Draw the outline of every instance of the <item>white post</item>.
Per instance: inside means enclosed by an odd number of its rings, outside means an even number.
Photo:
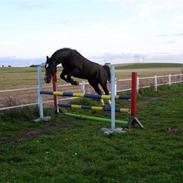
[[[179,78],[180,84],[182,80],[181,77],[181,73]]]
[[[168,85],[171,86],[171,74],[169,74],[168,77]]]
[[[155,75],[154,78],[154,85],[155,89],[154,87],[155,91],[157,91],[157,85],[158,87],[157,79],[157,75]]]
[[[104,128],[100,129],[105,133],[103,134],[108,134],[106,135],[113,133],[124,133],[125,131],[121,128],[116,128],[115,123],[115,95],[116,97],[115,93],[116,89],[115,76],[115,67],[111,65],[110,64],[110,70],[111,78],[110,82],[111,84],[111,98],[110,96],[111,100],[111,128]]]
[[[114,66],[111,65],[111,71],[110,69],[111,75],[111,129],[114,130],[115,128],[115,70]]]
[[[43,112],[43,99],[41,94],[40,93],[42,90],[42,76],[41,65],[38,65],[37,70],[37,76],[38,86],[37,90],[38,94],[38,106],[40,118],[41,121],[44,117]]]
[[[83,94],[86,93],[85,82],[83,80],[80,84],[81,90]]]
[[[33,121],[36,121],[34,122],[43,121],[48,121],[52,118],[49,116],[44,116],[43,109],[43,97],[41,93],[42,89],[42,74],[41,65],[38,65],[37,68],[37,79],[38,85],[37,90],[38,98],[38,102],[39,118]]]
[[[115,77],[115,95],[117,95],[117,79]]]

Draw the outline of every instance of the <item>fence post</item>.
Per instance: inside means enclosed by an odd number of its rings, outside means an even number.
[[[85,82],[83,80],[80,84],[80,87],[83,94],[86,93]]]
[[[181,74],[180,72],[180,78],[179,76],[180,80],[179,78],[181,84],[182,81]]]
[[[157,91],[158,83],[157,79],[157,75],[155,75],[154,78],[154,87],[155,91]]]
[[[169,74],[168,77],[168,85],[171,86],[171,74]]]

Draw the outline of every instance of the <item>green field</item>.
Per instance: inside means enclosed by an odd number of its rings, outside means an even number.
[[[16,68],[11,67],[13,68],[0,68],[0,88],[3,89],[13,88],[28,87],[37,85],[37,70],[36,68],[28,67],[23,68],[19,67],[14,67]],[[139,77],[140,76],[145,76],[168,74],[171,72],[171,67],[173,72],[175,73],[179,73],[183,72],[183,64],[165,64],[159,63],[161,64],[135,64],[116,66],[117,73],[117,77],[118,79],[125,78],[129,78],[131,74],[132,70],[138,72]],[[59,66],[58,71],[58,79],[61,72],[61,68]],[[64,84],[62,83],[66,83],[63,80],[59,79],[59,83]],[[43,70],[43,77],[44,75],[44,68]],[[167,67],[169,70],[166,71]],[[122,71],[119,73],[120,69]],[[159,69],[158,71],[155,69]]]
[[[154,68],[167,68],[178,67],[182,67],[183,69],[183,64],[178,64],[174,63],[176,64],[168,63],[151,63],[145,64],[147,63],[143,63],[139,64],[132,64],[121,66],[117,66],[116,69],[121,69],[119,70],[124,69],[122,70],[131,69],[139,69]]]
[[[2,112],[0,114],[0,182],[18,183],[33,182],[45,183],[49,182],[76,183],[123,183],[179,183],[183,182],[183,120],[183,91],[183,84],[167,87],[163,87],[156,93],[149,89],[141,91],[138,100],[138,117],[145,127],[145,129],[134,128],[127,132],[121,135],[112,135],[106,136],[100,130],[101,127],[106,127],[110,124],[82,120],[66,117],[61,114],[55,117],[49,122],[41,123],[32,121],[37,117],[37,110],[31,108]],[[103,116],[107,116],[106,113],[93,111],[90,115]],[[92,102],[88,100],[75,101],[85,104],[94,104],[98,101]],[[127,120],[127,116],[118,114],[118,120],[122,117]],[[53,115],[51,110],[47,109],[46,114]],[[87,110],[81,113],[88,114]],[[77,114],[82,112],[76,110]],[[123,103],[118,103],[118,105],[123,105]]]

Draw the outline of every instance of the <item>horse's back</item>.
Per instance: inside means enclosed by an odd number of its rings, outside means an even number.
[[[54,60],[66,58],[70,57],[74,51],[73,49],[67,48],[64,48],[60,49],[54,52],[52,56],[51,57],[52,60]]]
[[[69,48],[63,48],[58,50],[51,56],[52,60],[56,61],[57,65],[61,63],[63,67],[64,68],[71,71],[74,69],[78,68],[80,71],[76,77],[79,77],[85,79],[90,79],[99,80],[104,77],[101,75],[105,75],[105,71],[103,67],[99,64],[91,61],[86,58],[82,55],[76,50]]]

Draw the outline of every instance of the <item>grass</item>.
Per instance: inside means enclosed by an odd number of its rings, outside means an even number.
[[[8,87],[15,88],[15,87],[23,85],[24,86],[31,86],[36,84],[36,79],[37,75],[36,72],[37,72],[36,68],[27,68],[29,67],[21,68],[17,67],[13,67],[11,68],[0,68],[0,83],[1,88],[7,89]]]
[[[140,120],[145,126],[144,130],[136,128],[129,131],[121,135],[112,135],[106,136],[100,132],[100,128],[110,125],[99,121],[98,123],[66,117],[61,114],[52,118],[51,122],[41,123],[36,123],[32,120],[35,119],[37,114],[36,109],[29,108],[16,111],[9,111],[5,113],[0,113],[0,182],[57,182],[69,183],[74,182],[84,183],[91,182],[110,183],[114,182],[139,183],[143,182],[148,183],[155,182],[160,183],[181,183],[183,180],[183,148],[182,144],[183,138],[183,125],[182,121],[183,117],[182,109],[183,103],[183,84],[170,87],[163,87],[156,93],[151,90],[146,90],[140,91],[138,107],[138,116]],[[167,127],[177,129],[177,132],[166,132]],[[85,104],[91,104],[90,100],[75,101]],[[100,115],[105,116],[103,112],[92,112],[91,115]],[[48,115],[53,114],[47,109],[46,114]],[[85,114],[89,114],[86,110],[81,112]],[[42,130],[45,133],[39,134]],[[118,119],[122,116],[118,114]],[[76,111],[78,114],[82,111]],[[11,139],[6,142],[5,139]]]
[[[183,69],[183,64],[179,64],[175,63],[176,64],[170,63],[147,63],[149,64],[145,63],[140,63],[142,64],[132,64],[121,66],[117,66],[116,69],[124,70],[129,69],[139,69],[154,68],[167,68],[178,67],[182,67]]]
[[[29,87],[36,86],[37,84],[37,68],[26,67],[20,68],[22,67],[12,67],[8,68],[0,68],[0,88],[3,89],[14,88]],[[61,77],[59,76],[61,72],[62,69],[59,67],[57,70],[57,78]],[[45,70],[46,69],[42,69],[42,78],[44,78]],[[59,84],[63,84],[66,82],[60,79],[59,80]],[[79,81],[82,80],[77,78],[78,82]],[[47,84],[43,83],[45,87]]]
[[[8,68],[4,67],[5,68],[0,68],[0,88],[3,89],[12,88],[29,87],[33,85],[35,86],[37,83],[37,70],[36,68],[28,67],[22,67],[24,68],[18,67],[12,67]],[[145,69],[141,71],[138,70],[139,77],[140,76],[144,76],[148,75],[148,76],[156,73],[157,75],[157,70],[153,70],[155,68],[162,68],[162,71],[158,71],[160,74],[165,72],[164,71],[163,68],[176,68],[179,70],[175,71],[179,73],[181,72],[181,68],[183,68],[183,64],[165,64],[159,63],[161,64],[133,64],[121,66],[116,66],[116,70],[120,71],[121,69],[122,71],[121,73],[117,72],[117,75],[118,79],[123,78],[127,78],[130,76],[131,72],[131,71],[127,69]],[[59,66],[58,71],[58,78],[61,71],[61,69]],[[146,73],[146,70],[144,70],[150,68],[152,68],[152,73],[148,69]],[[66,83],[62,80],[59,80],[59,83]],[[44,76],[44,71],[43,74]]]

